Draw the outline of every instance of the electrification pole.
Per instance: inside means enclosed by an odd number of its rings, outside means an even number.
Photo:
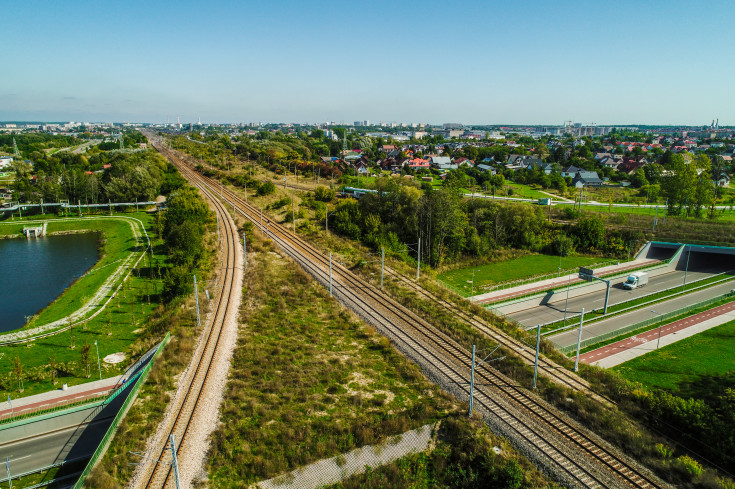
[[[194,280],[195,298],[196,307],[197,321],[197,326],[200,326],[200,314],[198,298],[198,289],[196,279],[196,275],[193,276]]]
[[[536,389],[537,385],[537,378],[538,364],[539,356],[540,342],[540,338],[541,324],[539,324],[537,328],[537,339],[535,357],[534,369],[533,382],[533,388]]]

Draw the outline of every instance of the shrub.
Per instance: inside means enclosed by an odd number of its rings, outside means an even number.
[[[676,460],[679,466],[689,474],[692,478],[700,476],[703,472],[703,468],[697,461],[686,455],[684,455],[677,458]]]
[[[319,201],[325,202],[329,202],[333,200],[336,196],[336,192],[332,189],[322,186],[318,186],[314,191],[314,198]]]
[[[279,209],[283,207],[291,204],[291,199],[287,197],[282,199],[281,199],[272,204],[271,207],[273,209]]]
[[[259,196],[263,196],[268,195],[274,193],[276,189],[274,184],[273,183],[269,181],[262,184],[258,187],[256,194]]]
[[[673,454],[673,450],[669,447],[661,443],[659,443],[655,445],[656,452],[657,451],[661,456],[661,457],[666,459],[671,458]]]

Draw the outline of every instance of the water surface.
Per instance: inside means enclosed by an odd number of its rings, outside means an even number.
[[[0,332],[5,332],[20,328],[25,324],[25,317],[35,314],[52,302],[70,285],[92,267],[98,261],[97,244],[97,234],[92,233],[57,236],[51,236],[35,239],[18,238],[0,240]]]

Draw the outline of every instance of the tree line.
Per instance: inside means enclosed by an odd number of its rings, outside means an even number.
[[[607,229],[602,221],[595,217],[585,217],[572,224],[558,224],[547,220],[545,209],[538,206],[506,203],[484,199],[463,199],[459,187],[447,186],[429,192],[410,185],[400,185],[394,179],[379,178],[376,185],[378,193],[363,195],[360,200],[346,199],[338,204],[329,221],[330,229],[352,239],[358,240],[374,248],[384,247],[387,253],[417,255],[419,239],[421,242],[421,260],[435,267],[465,257],[485,257],[502,248],[514,248],[546,253],[567,254],[575,251],[603,254],[609,256],[626,257],[632,242],[645,238],[642,233],[635,231]]]

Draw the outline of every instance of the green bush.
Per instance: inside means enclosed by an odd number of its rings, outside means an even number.
[[[275,192],[276,189],[274,184],[273,183],[269,181],[262,184],[258,187],[256,194],[259,196],[264,196],[269,195]]]
[[[287,197],[282,199],[281,199],[272,204],[271,207],[273,209],[279,209],[283,207],[291,204],[291,199]]]
[[[319,201],[325,202],[329,202],[333,200],[336,196],[336,192],[332,189],[322,186],[318,186],[314,191],[314,198]]]
[[[684,455],[676,459],[679,466],[689,474],[693,478],[702,475],[703,469],[701,465],[695,460],[688,456]]]
[[[673,450],[669,447],[661,443],[657,443],[655,446],[656,451],[661,455],[661,457],[666,459],[671,458],[673,454]]]

